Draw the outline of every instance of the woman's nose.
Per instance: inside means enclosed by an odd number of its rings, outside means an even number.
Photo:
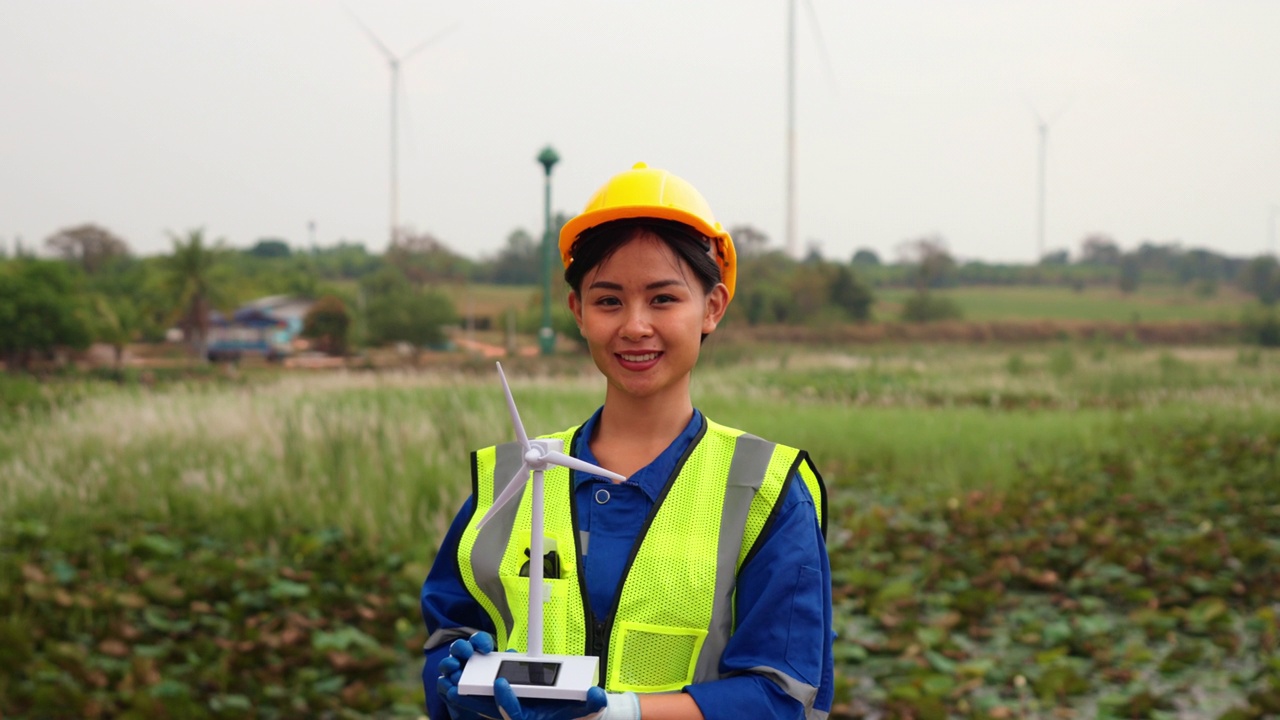
[[[624,339],[633,340],[647,337],[652,334],[652,328],[644,308],[628,309],[624,324],[621,329],[621,334]]]

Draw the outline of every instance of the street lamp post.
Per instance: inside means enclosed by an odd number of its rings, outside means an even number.
[[[553,263],[553,251],[556,245],[553,237],[551,207],[551,175],[553,166],[561,159],[549,144],[537,155],[537,161],[543,166],[545,173],[544,214],[545,219],[542,249],[543,307],[542,325],[539,334],[539,343],[542,356],[548,356],[554,354],[555,334],[551,319],[551,275]]]

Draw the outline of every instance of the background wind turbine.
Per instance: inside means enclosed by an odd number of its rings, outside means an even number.
[[[1070,100],[1048,120],[1043,117],[1032,103],[1024,98],[1024,100],[1036,118],[1039,136],[1038,155],[1037,251],[1035,262],[1039,262],[1044,256],[1045,249],[1047,146],[1049,127],[1063,115],[1070,105]]]
[[[386,58],[391,69],[390,86],[390,242],[393,246],[398,240],[399,225],[398,190],[398,148],[397,144],[398,126],[398,96],[400,84],[400,68],[403,63],[452,32],[457,26],[453,26],[424,41],[398,57],[347,7],[348,14]]]
[[[790,257],[798,259],[800,255],[798,244],[798,219],[796,193],[796,130],[795,126],[796,106],[796,44],[795,33],[797,0],[787,0],[788,6],[787,63],[787,116],[785,250]],[[834,76],[815,10],[811,0],[804,0],[817,45],[829,80],[835,88]]]
[[[1277,235],[1276,230],[1277,220],[1280,220],[1280,205],[1271,205],[1268,221],[1268,250],[1270,255],[1277,258],[1277,245],[1276,241]]]

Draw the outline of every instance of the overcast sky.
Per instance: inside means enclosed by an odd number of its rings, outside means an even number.
[[[549,142],[563,157],[553,176],[553,207],[575,213],[606,178],[640,160],[682,175],[703,191],[723,225],[753,224],[781,246],[785,232],[787,0],[548,0],[539,2],[351,0],[348,6],[326,0],[0,0],[0,241],[11,250],[18,235],[29,248],[60,228],[86,222],[104,225],[144,255],[168,250],[168,233],[200,227],[240,248],[268,236],[306,247],[312,221],[317,245],[358,239],[381,252],[389,235],[389,69],[385,58],[352,18],[356,15],[397,54],[447,32],[403,66],[400,123],[400,220],[473,257],[495,253],[517,226],[541,232],[543,180],[535,155]],[[1048,122],[1046,249],[1077,248],[1086,233],[1108,232],[1126,249],[1148,239],[1252,256],[1267,250],[1270,208],[1280,205],[1280,2],[1220,0],[1210,2],[813,0],[798,11],[797,154],[800,243],[842,260],[864,246],[892,259],[902,241],[938,233],[962,259],[1029,261],[1036,253],[1038,114]]]

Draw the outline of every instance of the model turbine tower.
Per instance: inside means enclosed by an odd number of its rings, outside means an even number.
[[[543,474],[549,466],[559,466],[589,473],[621,482],[625,477],[565,454],[561,439],[530,439],[525,431],[501,364],[496,363],[507,405],[523,455],[522,466],[477,525],[481,529],[504,505],[521,495],[527,481],[532,477],[527,654],[493,653],[473,656],[466,665],[458,686],[459,693],[466,695],[493,695],[493,680],[506,677],[518,697],[584,700],[588,689],[598,682],[598,657],[543,655],[543,607],[545,599],[543,572],[544,543]]]

